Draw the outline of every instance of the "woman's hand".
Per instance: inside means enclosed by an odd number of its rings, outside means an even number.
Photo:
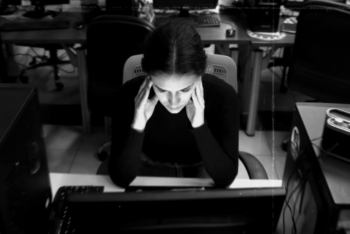
[[[204,94],[202,82],[202,79],[200,78],[196,85],[196,86],[192,94],[192,99],[193,101],[190,100],[186,107],[186,109],[187,115],[190,121],[193,128],[197,128],[203,125],[204,123],[204,111],[205,107]]]
[[[153,83],[150,77],[146,77],[144,81],[140,87],[139,91],[134,100],[135,102],[135,110],[134,119],[132,124],[132,128],[138,131],[142,132],[145,128],[146,124],[148,120],[152,115],[155,107],[158,101],[156,94],[152,99],[148,99],[151,87],[152,87]]]

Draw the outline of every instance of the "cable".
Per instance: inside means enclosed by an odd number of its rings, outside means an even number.
[[[287,193],[286,199],[285,201],[287,205],[291,212],[293,212],[292,211],[289,205],[287,199],[288,201],[288,192],[289,184],[295,172],[297,172],[299,166],[297,165],[288,178],[286,186],[286,195]],[[312,142],[322,138],[322,136],[320,137],[318,137],[311,140],[309,144],[305,147],[303,151],[300,155],[304,155],[305,152],[308,148]],[[284,207],[283,211],[282,209],[283,221],[283,234],[285,233],[285,213],[286,207]],[[297,185],[291,193],[289,200],[291,198],[293,194],[299,186],[301,184]],[[296,229],[294,217],[292,215],[293,229]],[[296,164],[298,164],[298,161],[296,161]]]
[[[30,48],[34,53],[36,56],[41,58],[43,56],[41,56],[35,51],[33,47],[30,47]],[[44,56],[45,54],[45,49],[44,51]]]
[[[76,69],[75,68],[74,66],[72,71],[68,71],[64,69],[60,68],[57,69],[61,70],[66,73],[74,73]]]
[[[330,149],[326,150],[323,149],[317,145],[313,143],[312,142],[318,139],[323,138],[321,137],[317,138],[316,138],[310,141],[311,145],[318,147],[322,152],[322,154],[318,157],[315,158],[311,164],[307,169],[303,175],[303,178],[301,178],[301,181],[294,189],[291,193],[288,200],[287,198],[286,201],[287,205],[292,196],[297,190],[300,186],[304,186],[306,184],[308,177],[308,176],[316,162],[317,162],[326,155],[330,154],[339,144],[337,143],[333,145]],[[297,233],[297,229],[296,229],[293,211],[291,209],[289,205],[288,206],[289,208],[291,213],[293,224],[293,229],[292,234]],[[294,170],[294,171],[290,176],[287,183],[286,190],[288,190],[288,188],[291,176],[298,170]],[[285,232],[285,228],[284,213],[283,214],[283,233]],[[296,199],[295,204],[297,203],[299,194],[297,194],[297,198]],[[303,152],[304,154],[304,152],[310,145],[308,145]],[[299,193],[302,193],[300,192],[305,190],[299,190]],[[285,211],[286,210],[282,211],[285,212]]]
[[[26,68],[30,68],[29,67],[25,65],[15,61],[15,63],[22,66]]]
[[[17,54],[12,54],[13,58],[15,56],[29,56],[33,58],[36,56],[34,56],[29,54],[15,53]]]
[[[63,54],[58,57],[59,59],[63,59],[63,58],[67,57],[67,53],[65,53]]]

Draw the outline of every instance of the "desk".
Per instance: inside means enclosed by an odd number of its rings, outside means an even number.
[[[287,33],[285,38],[278,40],[268,41],[260,40],[255,38],[251,38],[251,45],[246,53],[250,55],[247,61],[247,67],[243,78],[244,82],[243,88],[245,86],[243,102],[243,109],[242,114],[247,115],[246,134],[250,136],[255,135],[255,125],[257,116],[259,96],[260,84],[260,78],[262,66],[262,56],[263,52],[258,47],[271,47],[275,49],[282,47],[289,47],[294,45],[295,34],[289,34]]]
[[[77,30],[73,28],[75,22],[83,20],[82,14],[78,12],[62,12],[59,16],[70,20],[70,27],[66,29],[61,29],[46,31],[45,30],[31,31],[1,32],[3,43],[10,44],[18,43],[33,44],[39,43],[43,44],[47,43],[48,44],[74,44],[79,43],[83,45],[86,43],[86,33],[87,27],[81,30]],[[244,20],[239,17],[228,15],[217,15],[223,22],[220,27],[214,27],[198,28],[197,30],[201,37],[204,44],[216,44],[222,54],[229,54],[229,44],[240,44],[249,45],[250,39],[244,29]],[[87,104],[87,78],[86,57],[86,53],[83,46],[75,51],[76,52],[78,63],[78,71],[80,87],[81,106],[83,121],[83,128],[85,133],[90,133],[90,115]],[[225,33],[226,29],[231,28],[230,23],[236,30],[236,36],[232,38],[226,38]]]
[[[38,44],[36,43],[45,44],[82,44],[86,43],[86,27],[81,30],[77,30],[73,28],[74,23],[83,20],[82,14],[77,12],[62,12],[56,17],[61,18],[68,19],[70,23],[70,27],[66,29],[41,30],[25,31],[21,31],[1,32],[2,40],[4,44]],[[80,94],[82,115],[83,119],[83,124],[84,132],[90,132],[90,116],[87,105],[87,81],[86,58],[85,49],[82,47],[76,49],[77,65],[78,74],[79,78]]]
[[[292,131],[292,135],[300,135],[292,139],[294,144],[300,147],[289,147],[284,170],[283,181],[284,186],[288,189],[287,197],[290,207],[293,207],[298,233],[346,233],[334,231],[343,229],[350,233],[350,163],[340,160],[329,155],[323,155],[321,148],[323,130],[326,117],[326,112],[328,108],[339,108],[350,112],[350,105],[323,103],[296,103],[293,121]],[[305,185],[298,188],[302,178],[306,181]],[[291,229],[292,224],[287,222],[287,228],[289,234]],[[290,214],[287,210],[286,220],[291,221]],[[297,192],[292,194],[293,189]],[[299,134],[294,134],[298,131]]]
[[[50,177],[52,194],[54,196],[59,188],[62,186],[75,186],[79,185],[104,186],[104,192],[124,192],[124,188],[119,187],[114,184],[111,180],[109,176],[101,175],[73,174],[54,173],[50,173]],[[214,182],[210,179],[186,178],[153,177],[137,177],[131,184],[131,186],[171,186],[175,187],[179,186],[184,187],[210,187],[214,186]],[[258,180],[240,179],[236,179],[228,188],[259,188],[282,187],[282,180]]]

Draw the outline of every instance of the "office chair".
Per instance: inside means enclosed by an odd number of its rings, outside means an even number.
[[[92,19],[87,32],[87,54],[88,76],[88,88],[87,95],[89,111],[93,114],[99,114],[105,116],[105,121],[106,133],[110,131],[111,116],[113,112],[114,104],[113,105],[114,96],[123,83],[123,68],[126,61],[130,56],[142,53],[144,40],[148,34],[155,30],[155,27],[150,23],[142,19],[133,16],[121,15],[102,15]],[[109,146],[108,142],[100,147],[96,152],[101,161],[109,155],[105,153],[105,149]]]
[[[21,71],[19,78],[22,83],[28,83],[28,77],[24,75],[26,71],[38,68],[39,67],[48,66],[52,66],[54,71],[54,77],[56,89],[59,91],[63,89],[64,85],[60,82],[59,75],[59,65],[67,64],[71,64],[71,61],[67,60],[63,60],[58,57],[57,54],[58,50],[60,50],[65,49],[61,46],[63,45],[55,44],[38,44],[30,45],[16,44],[19,46],[29,46],[35,48],[41,48],[45,50],[45,51],[49,51],[49,59],[45,56],[40,56],[38,55],[34,57],[30,64],[30,66],[23,69]],[[37,61],[40,60],[39,62]]]
[[[232,58],[226,56],[214,54],[207,54],[207,65],[205,73],[214,75],[219,78],[224,80],[233,87],[236,91],[236,93],[238,89],[237,84],[237,70],[236,65]],[[247,171],[248,175],[250,179],[268,179],[267,174],[263,166],[257,158],[250,154],[245,152],[239,152],[239,158],[245,167]],[[141,64],[142,54],[132,56],[126,61],[123,72],[123,83],[124,83],[138,76],[147,75],[143,71]],[[104,160],[100,166],[96,174],[108,174],[108,160]]]
[[[304,4],[300,12],[298,19],[297,30],[288,76],[288,88],[299,92],[321,102],[338,103],[350,103],[350,94],[349,96],[350,85],[350,6],[334,2],[318,0],[316,1],[309,1]],[[288,140],[286,139],[281,146],[286,150],[287,148]]]

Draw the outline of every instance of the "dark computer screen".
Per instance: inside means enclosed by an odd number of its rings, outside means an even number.
[[[67,216],[61,227],[63,233],[85,233],[201,233],[246,233],[274,233],[282,208],[285,197],[285,188],[251,188],[249,189],[221,189],[166,191],[149,191],[137,192],[70,194],[67,200]]]
[[[216,8],[217,4],[218,4],[218,0],[153,0],[153,7],[157,9],[167,8],[172,9],[189,8],[194,10],[199,9],[208,9]]]
[[[69,4],[70,2],[70,0],[31,0],[31,4],[35,6],[40,5],[40,6],[62,4]]]
[[[41,18],[45,17],[49,15],[54,16],[58,13],[54,11],[46,11],[45,8],[46,5],[50,5],[69,4],[70,2],[70,0],[31,0],[31,4],[33,7],[34,8],[30,11],[29,11],[22,15],[29,18]]]
[[[0,5],[3,6],[13,5],[16,6],[21,5],[21,0],[2,0],[1,2],[0,0]]]
[[[193,10],[214,9],[215,9],[218,3],[218,0],[153,0],[153,5],[154,9],[162,9],[179,10],[180,12],[180,16],[189,16],[188,10]]]

